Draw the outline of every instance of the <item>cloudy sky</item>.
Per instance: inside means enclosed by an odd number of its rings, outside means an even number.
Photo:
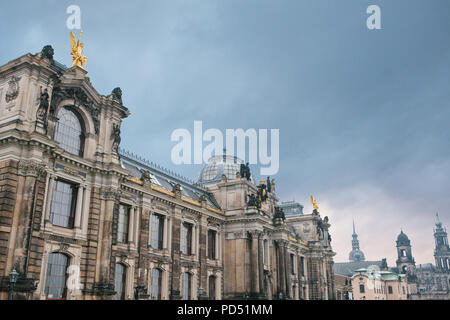
[[[336,261],[347,261],[351,245],[351,225],[354,218],[362,249],[370,260],[387,257],[390,265],[396,264],[395,240],[402,227],[410,238],[417,263],[433,262],[433,229],[435,213],[439,212],[444,225],[450,226],[450,40],[450,2],[446,0],[421,1],[409,0],[278,0],[90,1],[15,1],[0,3],[0,27],[2,34],[0,45],[0,65],[28,52],[35,53],[48,43],[55,48],[55,59],[70,66],[71,62],[66,8],[74,3],[81,7],[83,36],[88,63],[86,68],[93,84],[101,94],[109,94],[114,87],[122,87],[124,103],[133,114],[123,122],[121,146],[195,180],[201,166],[175,166],[171,161],[171,133],[179,127],[193,131],[194,120],[202,120],[204,128],[233,129],[263,128],[280,130],[280,171],[275,177],[280,200],[296,200],[305,205],[305,212],[312,212],[308,197],[312,193],[318,200],[322,214],[330,217]],[[367,6],[377,4],[382,10],[382,30],[371,31],[366,28]]]

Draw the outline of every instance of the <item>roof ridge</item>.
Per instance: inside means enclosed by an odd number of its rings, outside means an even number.
[[[149,160],[138,155],[123,148],[119,147],[118,151],[119,155],[127,158],[140,164],[140,165],[149,167],[154,170],[158,171],[160,173],[178,181],[184,183],[188,184],[205,192],[209,192],[202,184],[198,183],[193,180],[179,174],[153,162],[149,161]]]

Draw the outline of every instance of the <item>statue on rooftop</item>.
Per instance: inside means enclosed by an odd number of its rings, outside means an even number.
[[[73,63],[71,67],[76,66],[83,68],[86,64],[87,60],[87,56],[83,56],[83,50],[84,44],[80,42],[81,37],[83,33],[81,30],[81,32],[78,41],[77,40],[73,32],[70,32],[71,42],[71,50],[70,54],[72,55]]]

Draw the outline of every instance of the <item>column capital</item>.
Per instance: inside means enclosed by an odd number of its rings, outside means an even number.
[[[36,178],[41,176],[45,171],[46,166],[43,164],[33,160],[20,160],[18,164],[18,171],[19,175],[36,177]]]

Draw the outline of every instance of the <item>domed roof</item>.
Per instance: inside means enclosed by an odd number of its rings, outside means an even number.
[[[197,183],[204,184],[216,183],[221,181],[223,174],[230,180],[235,179],[238,172],[240,172],[240,166],[245,163],[240,159],[236,157],[227,155],[219,155],[221,156],[216,156],[209,159],[207,164],[203,168],[198,176]]]
[[[363,252],[359,249],[354,249],[350,252],[349,256],[349,260],[352,261],[365,261],[365,256]]]
[[[397,245],[403,245],[401,244],[408,245],[410,244],[410,241],[407,235],[401,231],[402,232],[398,235],[397,240]]]

